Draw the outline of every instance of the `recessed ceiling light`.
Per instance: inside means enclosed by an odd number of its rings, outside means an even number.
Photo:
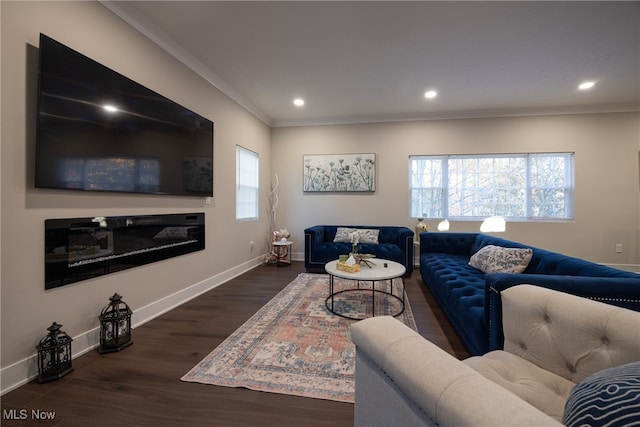
[[[118,110],[115,106],[107,104],[102,107],[108,112],[113,113],[114,113],[118,111]]]
[[[424,97],[428,99],[432,99],[436,97],[437,96],[437,92],[434,90],[430,90],[426,92],[425,91]]]
[[[293,102],[296,106],[300,107],[305,105],[305,101],[304,100],[300,98],[295,98]]]
[[[578,86],[578,89],[583,90],[591,89],[595,84],[595,82],[591,81],[587,81],[582,83]]]

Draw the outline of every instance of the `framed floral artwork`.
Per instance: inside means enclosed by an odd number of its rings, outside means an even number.
[[[376,156],[374,152],[365,154],[339,154],[303,155],[303,192],[374,192],[376,183]]]

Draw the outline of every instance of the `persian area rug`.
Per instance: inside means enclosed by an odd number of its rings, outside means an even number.
[[[343,318],[331,313],[324,304],[329,292],[329,275],[302,273],[183,377],[184,381],[232,387],[242,387],[254,390],[354,403],[355,357],[355,347],[350,338],[349,326],[357,321]],[[334,301],[335,309],[348,309],[352,316],[360,310],[371,311],[371,291],[343,293]],[[397,312],[399,303],[394,298],[383,298],[376,294],[376,315]],[[408,300],[405,294],[405,311],[396,318],[416,330],[415,322]],[[356,282],[334,278],[334,288],[356,287]],[[400,279],[394,279],[394,292],[399,292]],[[380,289],[380,283],[376,283],[376,289]]]

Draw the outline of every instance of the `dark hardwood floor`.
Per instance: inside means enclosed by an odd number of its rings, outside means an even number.
[[[2,396],[2,426],[120,426],[349,426],[353,424],[354,408],[352,404],[225,387],[183,382],[179,379],[300,273],[304,271],[303,262],[294,262],[288,267],[261,266],[226,283],[133,330],[133,345],[120,352],[101,355],[95,350],[73,360],[74,372],[57,381],[41,384],[34,381]],[[424,336],[458,358],[469,357],[468,353],[421,279],[415,271],[413,277],[406,280],[407,293],[419,331]],[[56,413],[53,420],[37,419],[32,411],[39,414]],[[8,419],[11,415],[27,415],[25,420]]]

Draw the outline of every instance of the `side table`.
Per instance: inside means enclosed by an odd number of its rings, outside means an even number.
[[[351,273],[336,269],[338,260],[331,261],[325,265],[325,270],[329,275],[329,295],[325,301],[325,305],[330,312],[344,318],[355,320],[361,320],[368,316],[355,316],[348,311],[342,312],[337,308],[334,300],[340,294],[355,292],[360,292],[371,293],[371,315],[376,316],[376,293],[385,298],[391,298],[397,302],[399,306],[398,311],[389,315],[397,316],[403,313],[405,309],[405,285],[403,277],[406,271],[405,265],[392,261],[378,258],[374,258],[370,260],[372,267],[363,267],[360,271]],[[336,291],[334,287],[334,277],[355,281],[358,287],[346,289]],[[400,278],[402,287],[398,286],[398,290],[394,294],[393,287],[393,279]],[[371,289],[360,288],[361,282],[371,282]],[[381,285],[384,281],[389,281],[389,291],[383,289]],[[375,287],[378,282],[378,288]]]
[[[291,265],[291,247],[293,243],[290,241],[276,241],[272,243],[272,250],[275,256],[275,261],[278,267],[286,265]]]

